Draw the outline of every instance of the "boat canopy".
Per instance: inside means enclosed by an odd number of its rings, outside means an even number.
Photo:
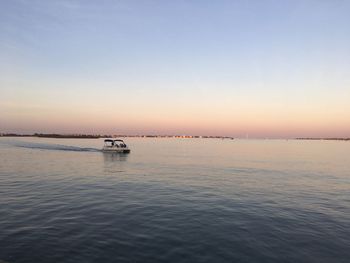
[[[113,140],[111,139],[105,139],[104,142],[110,142],[108,143],[119,142],[123,142],[124,144],[124,141],[120,139]]]

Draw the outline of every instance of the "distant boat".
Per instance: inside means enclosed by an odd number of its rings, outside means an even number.
[[[104,145],[102,149],[103,152],[120,153],[129,153],[130,151],[130,150],[123,140],[119,139],[114,139],[116,140],[111,139],[108,139],[104,140]]]

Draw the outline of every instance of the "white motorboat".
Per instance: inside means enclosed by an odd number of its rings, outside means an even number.
[[[102,149],[103,152],[120,153],[129,153],[130,151],[130,150],[123,140],[119,139],[107,139],[105,140],[104,141],[104,145]]]

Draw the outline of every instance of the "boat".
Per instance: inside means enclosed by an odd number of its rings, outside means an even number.
[[[102,149],[103,152],[120,153],[129,153],[130,151],[130,150],[123,140],[119,139],[105,139],[104,141],[104,145]]]

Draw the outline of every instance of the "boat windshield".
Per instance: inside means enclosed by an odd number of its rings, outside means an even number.
[[[123,140],[117,139],[119,140],[106,139],[105,141],[104,139],[105,146],[110,147],[118,147],[125,148],[126,146],[126,145]]]

